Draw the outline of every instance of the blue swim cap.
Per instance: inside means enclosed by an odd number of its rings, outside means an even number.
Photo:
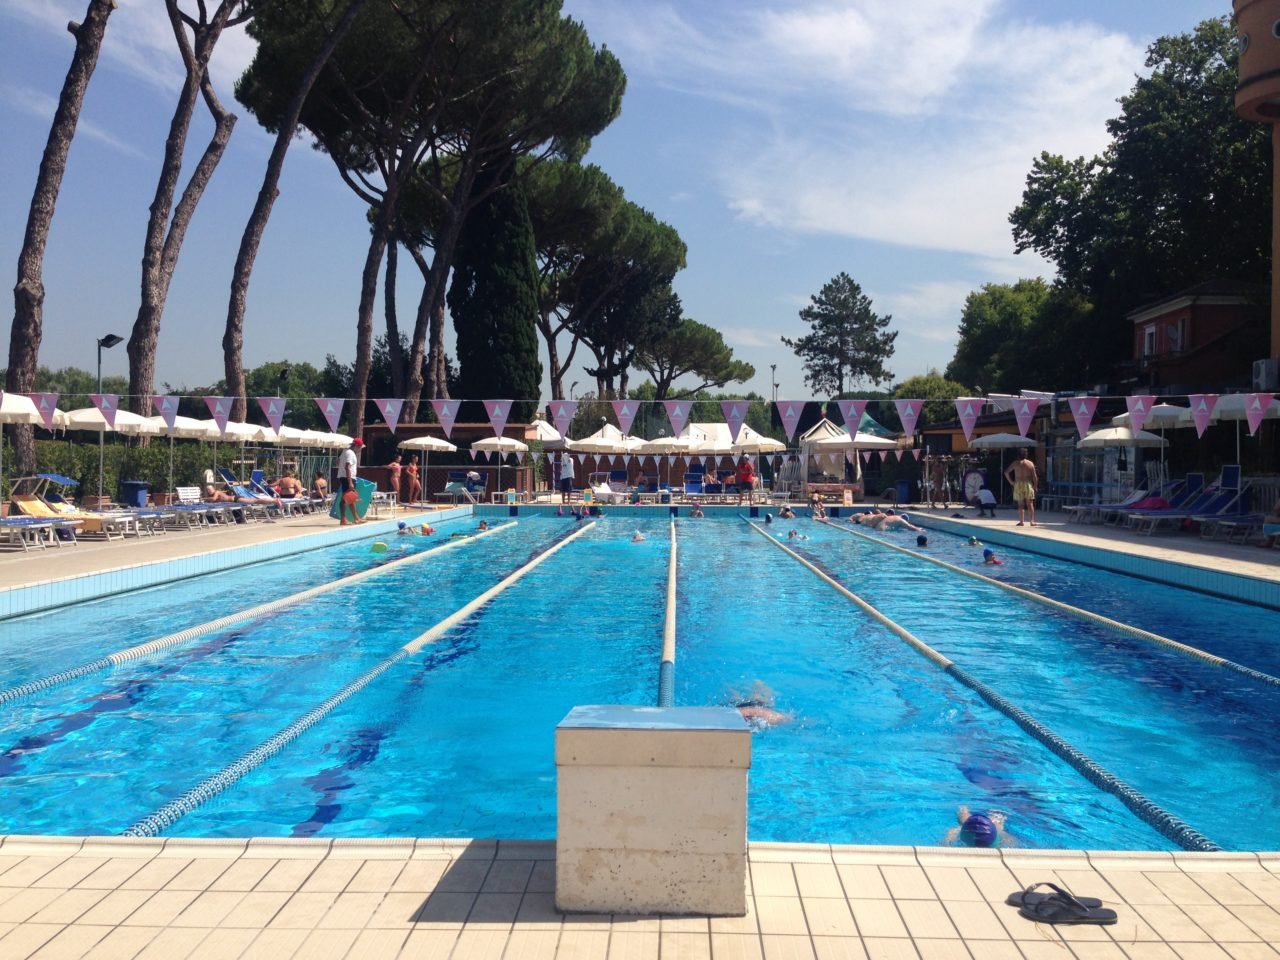
[[[989,847],[994,844],[998,836],[998,830],[990,818],[981,814],[973,814],[966,819],[961,827],[961,837],[964,842],[976,847]]]
[[[906,514],[902,514],[901,517],[904,521],[910,522],[910,517]]]
[[[404,529],[407,527],[407,523],[404,521],[400,521],[398,524],[398,529]]]
[[[989,548],[984,548],[983,553],[983,557],[989,557],[994,555],[994,550],[988,547]]]

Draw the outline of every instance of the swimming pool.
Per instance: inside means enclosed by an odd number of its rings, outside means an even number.
[[[573,530],[570,519],[522,515],[493,533],[412,563],[396,562],[441,547],[440,535],[474,528],[474,519],[445,524],[437,538],[397,538],[386,555],[356,543],[0,624],[0,672],[8,689],[154,638],[381,563],[379,575],[143,657],[60,682],[0,705],[0,780],[10,801],[0,813],[0,833],[115,834],[139,823],[309,711]],[[1005,809],[1018,842],[1039,847],[1170,849],[1172,842],[962,684],[916,652],[740,519],[680,520],[675,702],[692,705],[729,703],[761,681],[792,720],[757,733],[751,775],[750,834],[753,840],[937,844],[954,821],[956,806]],[[580,535],[441,638],[398,660],[236,781],[192,805],[164,829],[170,835],[550,837],[554,834],[554,726],[573,705],[656,702],[671,523],[610,517]],[[1059,613],[841,531],[798,520],[808,539],[790,545],[892,619],[1168,812],[1226,849],[1276,849],[1277,747],[1267,735],[1278,714],[1277,687]],[[1012,551],[994,574],[1272,674],[1280,674],[1280,614]],[[972,568],[978,558],[960,539],[933,533],[928,553]],[[630,543],[636,525],[649,539]]]

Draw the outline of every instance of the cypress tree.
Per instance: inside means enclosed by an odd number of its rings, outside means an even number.
[[[540,398],[542,367],[539,359],[536,325],[539,315],[539,287],[535,241],[523,188],[516,182],[494,192],[476,208],[466,222],[458,244],[448,302],[456,333],[456,355],[460,368],[458,396],[465,400],[514,399],[510,422],[529,422]],[[462,405],[461,418],[483,420],[485,415],[479,405]]]

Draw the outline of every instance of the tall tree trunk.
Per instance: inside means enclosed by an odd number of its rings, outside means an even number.
[[[563,372],[559,362],[558,352],[555,332],[552,327],[550,315],[540,314],[537,325],[547,349],[548,355],[548,363],[552,400],[563,400]]]
[[[432,262],[426,274],[426,283],[420,300],[406,373],[405,394],[405,418],[415,421],[424,386],[423,366],[427,356],[428,336],[430,340],[430,361],[427,365],[427,373],[433,382],[427,385],[429,398],[440,399],[449,397],[444,353],[444,314],[446,283],[461,232],[475,177],[474,164],[468,160],[456,183],[449,204],[449,214],[444,229],[437,234]],[[422,270],[424,261],[416,260]]]
[[[358,311],[356,356],[353,368],[352,393],[351,434],[358,437],[363,433],[368,380],[372,365],[373,313],[378,274],[391,230],[398,182],[393,178],[375,221],[362,275],[361,293]]]
[[[386,253],[386,270],[384,280],[384,306],[393,396],[403,398],[405,377],[403,352],[401,345],[396,306],[395,290],[398,270],[398,250],[399,242],[397,236],[393,233],[388,242]]]
[[[227,318],[223,341],[225,375],[228,395],[237,398],[232,413],[238,419],[244,419],[246,390],[243,363],[243,330],[249,282],[256,257],[275,200],[286,154],[297,128],[300,115],[313,85],[339,42],[349,29],[365,0],[351,0],[341,19],[317,54],[294,94],[287,113],[279,128],[255,205],[244,230],[236,260],[231,285]]]
[[[187,23],[175,0],[165,0],[166,10],[185,69],[184,83],[171,122],[144,240],[140,305],[127,347],[130,365],[130,402],[134,412],[146,414],[153,385],[156,346],[165,302],[180,248],[195,207],[224,150],[235,120],[220,104],[207,82],[207,63],[238,0],[222,0],[210,21],[192,24],[194,44],[187,40]],[[173,208],[186,142],[197,99],[203,92],[217,123],[212,139],[186,189],[178,211]]]
[[[42,311],[45,294],[42,280],[43,258],[56,203],[87,86],[95,68],[109,16],[116,6],[115,0],[90,0],[83,24],[69,23],[67,29],[75,38],[76,46],[52,122],[29,211],[23,245],[19,257],[14,295],[15,311],[11,329],[5,390],[27,394],[34,389],[42,331]],[[35,472],[34,429],[29,425],[15,425],[12,433],[15,449],[14,469],[22,473]]]

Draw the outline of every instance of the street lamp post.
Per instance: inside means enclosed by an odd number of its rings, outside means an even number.
[[[102,394],[102,349],[110,349],[123,341],[123,337],[113,334],[107,334],[97,340],[97,393]],[[99,444],[100,450],[99,467],[98,502],[101,506],[103,491],[102,490],[104,466],[104,446],[105,430],[99,430]]]
[[[776,370],[777,364],[775,363],[769,365],[771,370],[772,398],[775,404],[777,401],[777,390],[779,385],[776,381]]]

